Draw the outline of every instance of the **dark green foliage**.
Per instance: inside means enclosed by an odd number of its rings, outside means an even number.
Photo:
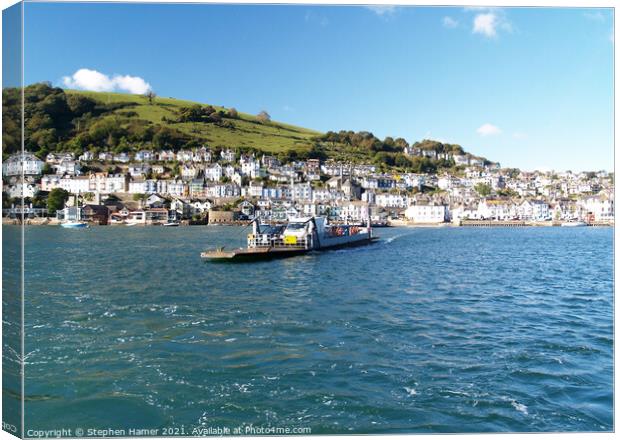
[[[235,119],[239,117],[238,112],[234,107],[228,110],[228,117],[231,118]]]
[[[2,207],[3,209],[7,209],[11,207],[11,204],[9,194],[4,191],[2,193]]]
[[[497,194],[498,196],[507,197],[517,197],[519,194],[515,191],[509,188],[503,188],[505,189],[501,189],[497,190]]]
[[[487,184],[481,183],[474,185],[474,189],[480,196],[485,197],[491,194],[492,190],[491,186]]]
[[[24,89],[25,141],[25,148],[42,157],[51,151],[70,151],[81,153],[94,145],[117,152],[130,151],[135,144],[153,143],[157,148],[168,148],[179,149],[189,141],[189,136],[175,129],[138,119],[136,112],[130,110],[112,113],[116,110],[129,109],[136,103],[126,102],[116,102],[105,104],[88,97],[77,94],[66,94],[62,89],[52,87],[46,83],[39,83],[28,86]],[[3,156],[21,151],[21,88],[5,88],[3,92]],[[221,116],[211,107],[210,111],[214,114],[213,120],[221,120]]]
[[[66,190],[59,188],[55,188],[50,191],[47,200],[47,207],[49,215],[55,215],[56,211],[62,209],[66,201],[68,200],[69,194]]]
[[[44,163],[41,173],[43,175],[54,174],[54,171],[52,167],[49,163]]]
[[[446,144],[433,140],[425,139],[419,142],[415,142],[411,147],[416,148],[423,150],[430,150],[434,151],[438,153],[450,153],[456,155],[462,155],[466,153],[461,146],[457,144]]]
[[[209,105],[204,106],[200,105],[192,105],[194,106],[181,107],[178,112],[177,122],[184,123],[189,122],[210,123],[214,123],[218,124],[221,123],[223,118],[227,117],[234,118],[238,117],[238,113],[233,109],[227,112],[220,110],[216,110],[213,106]]]

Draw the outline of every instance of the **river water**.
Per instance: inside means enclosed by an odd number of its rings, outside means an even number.
[[[278,261],[236,264],[202,263],[198,254],[207,247],[243,245],[245,232],[236,227],[98,227],[82,230],[32,226],[26,228],[25,331],[26,357],[26,429],[97,428],[107,429],[154,428],[161,434],[205,434],[199,428],[269,427],[310,429],[313,434],[336,433],[574,431],[609,431],[613,429],[613,230],[609,228],[395,228],[376,230],[383,240],[373,246],[313,254]],[[5,247],[18,239],[18,227],[3,226]]]

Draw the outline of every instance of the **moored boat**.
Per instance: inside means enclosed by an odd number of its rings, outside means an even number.
[[[60,223],[60,226],[64,228],[87,228],[88,226],[88,224],[84,222],[78,222],[66,222]]]
[[[180,224],[177,222],[168,222],[163,224],[164,227],[178,227]]]
[[[582,227],[587,226],[587,223],[580,221],[569,221],[561,223],[561,227]]]
[[[226,250],[223,247],[201,253],[202,259],[218,261],[270,259],[290,257],[314,251],[360,246],[371,244],[379,239],[373,236],[371,225],[361,226],[342,224],[334,225],[328,224],[324,217],[310,217],[308,218],[293,218],[285,225],[273,226],[260,224],[257,218],[253,223],[253,231],[247,237],[247,247],[238,249]]]

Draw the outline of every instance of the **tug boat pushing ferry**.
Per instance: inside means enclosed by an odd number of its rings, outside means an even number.
[[[228,250],[221,248],[201,253],[202,259],[227,261],[236,260],[257,260],[290,257],[314,251],[361,246],[371,244],[379,239],[373,236],[371,225],[362,226],[335,224],[328,224],[324,217],[310,217],[308,218],[291,218],[286,225],[263,225],[257,218],[252,222],[253,230],[247,237],[247,248]]]

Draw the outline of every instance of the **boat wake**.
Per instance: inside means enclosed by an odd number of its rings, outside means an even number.
[[[412,233],[402,233],[388,238],[383,241],[385,244],[389,244],[393,242],[397,239],[410,235],[412,235]]]

